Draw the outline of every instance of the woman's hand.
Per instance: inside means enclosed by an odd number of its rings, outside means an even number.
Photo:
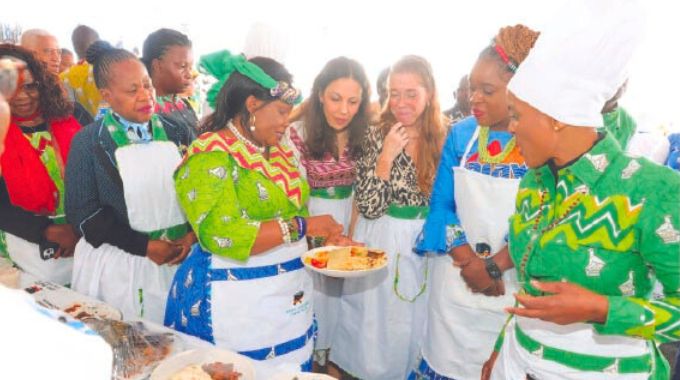
[[[70,224],[52,224],[45,229],[44,236],[46,240],[58,244],[59,248],[54,257],[56,259],[62,257],[72,257],[74,253],[75,247],[80,237],[75,232]]]
[[[475,253],[472,249],[469,244],[464,244],[459,246],[455,247],[451,250],[450,255],[453,260],[453,265],[461,268],[469,264],[472,259],[476,257]]]
[[[493,351],[489,358],[484,364],[481,373],[481,380],[489,380],[494,366],[498,356],[498,352],[494,351]]]
[[[321,237],[325,240],[333,236],[341,235],[343,231],[343,226],[335,221],[331,215],[319,215],[306,218],[307,226],[307,236],[314,237]]]
[[[532,280],[531,285],[537,289],[551,295],[537,297],[526,294],[516,294],[515,297],[523,307],[510,307],[505,310],[512,314],[529,318],[535,318],[562,325],[583,322],[605,323],[607,318],[609,305],[606,297],[569,282],[540,282]]]
[[[362,246],[365,244],[352,240],[350,237],[340,234],[334,235],[328,237],[324,243],[324,245],[333,246]]]
[[[464,244],[454,248],[451,253],[453,260],[453,265],[457,267],[461,268],[461,276],[473,293],[478,293],[483,292],[488,295],[499,295],[493,279],[488,274],[484,261],[477,256],[472,249],[469,244]]]
[[[409,141],[407,133],[405,129],[401,123],[396,123],[391,128],[387,135],[385,137],[383,143],[382,150],[377,160],[375,171],[376,176],[384,180],[389,180],[393,161],[402,151],[405,148]]]
[[[158,265],[162,265],[168,263],[178,256],[181,252],[182,248],[169,242],[161,240],[149,240],[147,247],[147,257],[151,260]]]
[[[401,152],[405,148],[409,141],[406,130],[402,123],[398,122],[391,127],[390,130],[384,139],[381,156],[390,162],[393,162],[394,160]]]
[[[197,239],[194,232],[190,231],[183,237],[172,242],[176,246],[181,248],[180,253],[174,258],[168,262],[168,265],[176,265],[181,263],[188,255],[190,251],[193,244],[196,243]]]

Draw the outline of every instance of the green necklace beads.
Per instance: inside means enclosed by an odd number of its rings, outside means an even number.
[[[510,139],[501,153],[495,156],[491,157],[487,149],[489,137],[489,127],[481,126],[479,128],[478,147],[479,159],[480,163],[484,163],[497,164],[502,163],[505,159],[512,151],[515,147],[516,143],[516,140],[514,136]]]

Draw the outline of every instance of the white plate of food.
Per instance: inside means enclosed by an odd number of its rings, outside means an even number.
[[[226,350],[214,348],[205,348],[186,351],[178,354],[166,359],[157,366],[150,376],[150,380],[206,380],[217,379],[240,380],[255,380],[255,373],[254,366],[249,358],[234,352]]]
[[[282,373],[274,376],[269,380],[334,380],[336,379],[328,375],[316,373],[310,373],[298,372],[296,373]]]
[[[383,251],[378,249],[354,246],[345,247],[333,246],[326,246],[313,249],[306,252],[302,255],[302,261],[307,268],[313,271],[332,277],[344,278],[361,277],[371,274],[386,268],[387,264],[387,254]]]

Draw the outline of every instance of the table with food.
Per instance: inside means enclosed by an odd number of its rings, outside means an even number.
[[[82,322],[101,336],[111,348],[113,353],[112,380],[252,380],[256,378],[251,359],[234,352],[216,348],[208,342],[141,318],[125,319],[120,311],[106,303],[50,281],[42,280],[13,266],[9,260],[0,257],[0,284],[10,288],[18,289],[31,296],[36,304],[46,309],[62,312],[74,319]],[[302,256],[303,263],[308,269],[333,277],[361,277],[385,268],[387,264],[387,256],[384,251],[362,247],[341,247],[330,246],[312,249]],[[274,378],[281,380],[320,380],[329,379],[328,375],[283,371]]]

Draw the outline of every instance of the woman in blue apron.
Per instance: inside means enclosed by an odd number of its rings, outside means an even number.
[[[361,147],[368,123],[370,85],[363,69],[358,62],[344,57],[338,57],[328,62],[316,78],[309,98],[302,114],[303,120],[294,124],[288,129],[290,145],[295,151],[300,167],[310,186],[310,199],[308,205],[310,215],[319,215],[330,214],[339,223],[343,225],[345,233],[349,232],[357,216],[356,209],[353,203],[353,188],[356,176],[356,162],[361,152]],[[335,278],[313,273],[315,313],[319,328],[315,351],[315,362],[321,365],[326,365],[328,351],[331,347],[331,341],[337,322],[343,279]]]
[[[306,205],[310,189],[297,168],[292,150],[279,144],[288,126],[288,117],[293,105],[300,100],[299,92],[291,86],[291,76],[281,64],[269,58],[257,57],[250,60],[223,51],[201,57],[200,67],[220,80],[209,93],[209,99],[216,112],[205,121],[205,132],[189,147],[188,156],[175,173],[175,182],[180,203],[199,238],[189,257],[178,270],[171,288],[165,320],[167,326],[198,337],[221,347],[236,351],[255,360],[258,379],[268,379],[277,372],[310,371],[316,326],[313,320],[313,289],[311,275],[305,270],[299,256],[307,250],[306,236],[335,237],[342,233],[342,227],[328,215],[308,217]]]
[[[507,318],[503,309],[513,304],[512,294],[517,290],[514,270],[509,270],[510,262],[506,247],[507,219],[513,211],[519,181],[527,169],[513,137],[507,130],[509,119],[506,97],[506,85],[520,63],[526,56],[539,34],[522,25],[502,28],[492,41],[491,45],[482,51],[470,74],[471,105],[474,116],[455,124],[447,138],[434,187],[428,216],[417,249],[421,253],[433,252],[438,255],[433,261],[427,332],[423,344],[421,361],[410,376],[415,379],[449,379],[466,380],[479,378],[483,364],[492,350],[499,331]]]
[[[74,290],[102,300],[120,309],[125,318],[143,317],[161,324],[163,319],[168,291],[175,269],[172,265],[183,261],[195,239],[177,202],[172,175],[181,158],[180,148],[190,143],[192,134],[186,127],[178,128],[163,125],[153,112],[154,91],[144,65],[132,54],[122,49],[114,49],[104,42],[97,42],[89,51],[93,57],[95,79],[104,99],[111,105],[111,109],[100,119],[77,135],[74,141],[66,174],[66,218],[78,228],[83,237],[76,247],[72,285]]]
[[[344,284],[338,325],[334,337],[330,360],[351,375],[371,380],[404,378],[415,363],[425,329],[427,298],[428,259],[414,253],[413,248],[428,211],[429,196],[445,135],[444,120],[441,114],[431,67],[427,61],[417,56],[406,56],[391,68],[388,81],[389,98],[378,125],[369,129],[364,146],[364,152],[357,166],[356,203],[361,214],[353,238],[369,246],[385,250],[388,256],[388,269],[362,278],[346,279]]]

